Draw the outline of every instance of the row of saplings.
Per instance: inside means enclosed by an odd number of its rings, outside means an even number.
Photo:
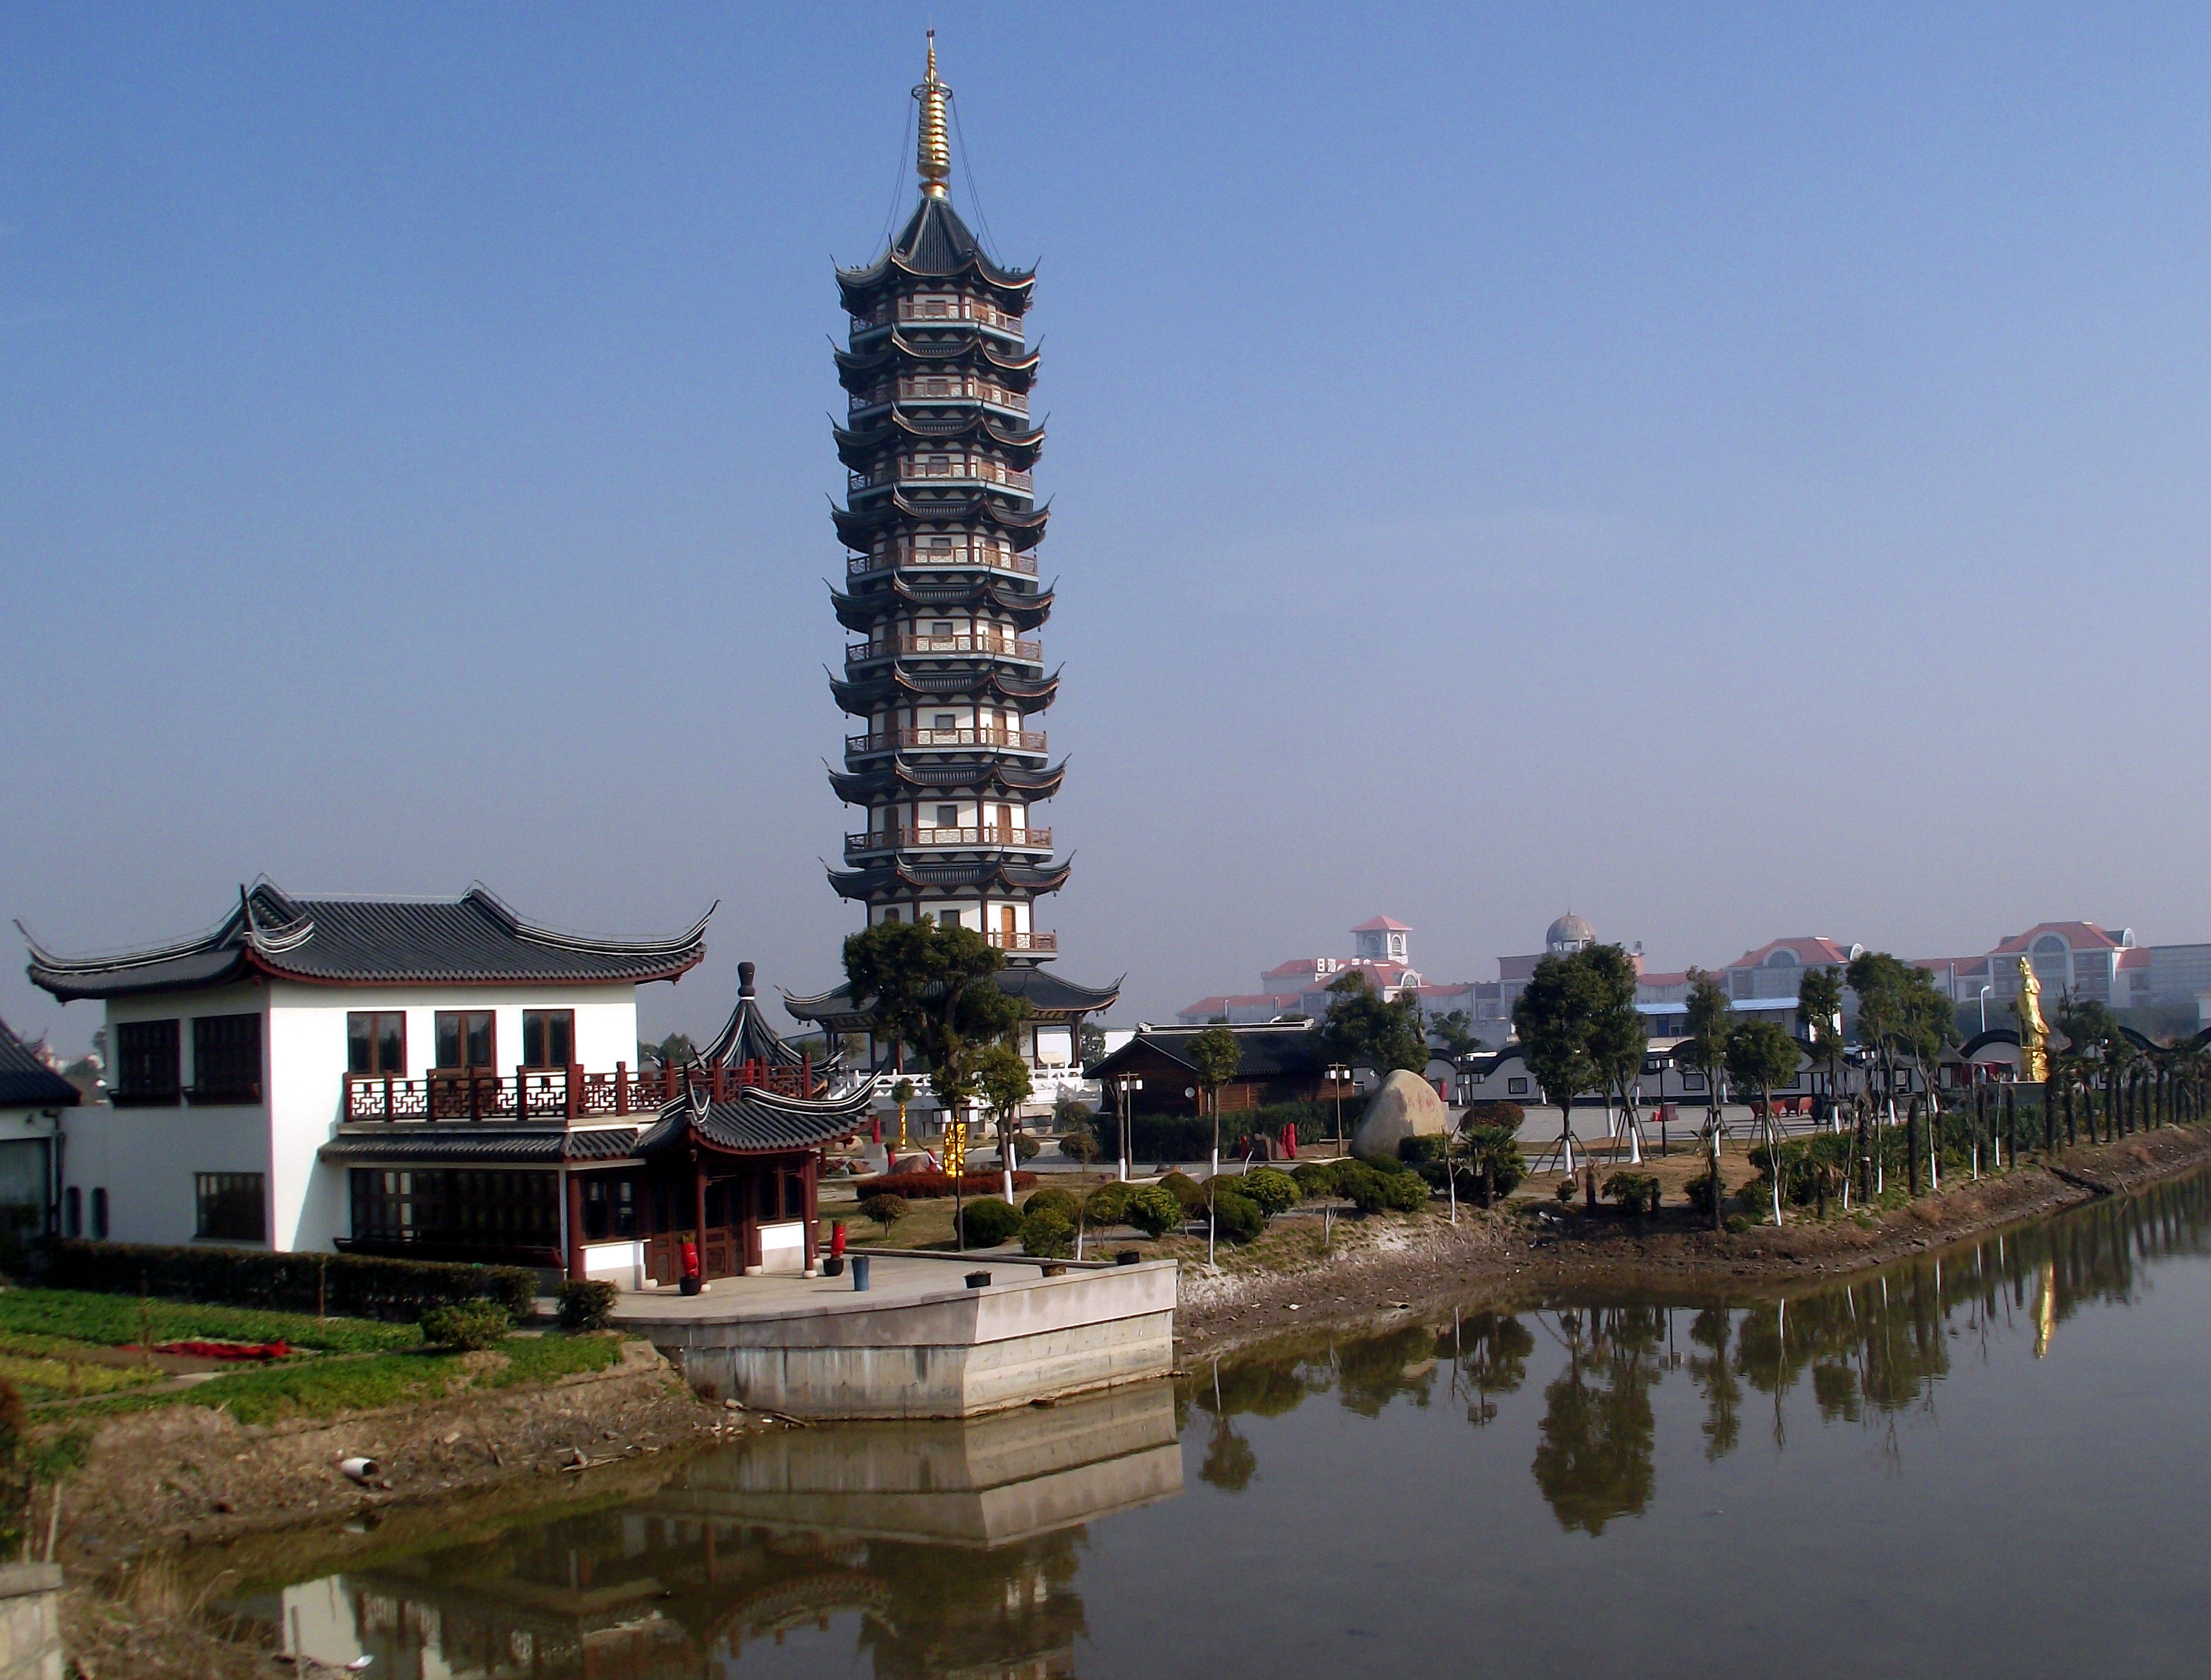
[[[1154,1240],[1208,1222],[1219,1237],[1239,1244],[1259,1237],[1268,1220],[1304,1202],[1348,1200],[1362,1213],[1421,1211],[1445,1181],[1440,1163],[1416,1157],[1408,1162],[1380,1156],[1300,1164],[1288,1171],[1266,1165],[1209,1178],[1202,1183],[1177,1169],[1152,1184],[1106,1183],[1082,1196],[1059,1187],[1039,1188],[1018,1206],[995,1197],[966,1202],[958,1218],[961,1248],[993,1248],[1019,1237],[1023,1253],[1039,1258],[1069,1258],[1088,1234],[1128,1226]],[[860,1211],[888,1231],[906,1209],[895,1196],[869,1198]],[[1517,1151],[1498,1189],[1505,1194],[1519,1178]],[[1466,1163],[1454,1161],[1464,1192]]]

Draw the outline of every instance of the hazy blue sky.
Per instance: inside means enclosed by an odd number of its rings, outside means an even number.
[[[2203,939],[2205,560],[2211,537],[2211,9],[908,5],[784,7],[10,5],[0,13],[0,547],[10,653],[0,906],[62,949],[109,948],[204,926],[257,871],[296,891],[454,891],[479,877],[541,920],[612,933],[670,931],[719,897],[706,971],[646,997],[654,1028],[718,1018],[741,954],[796,989],[828,985],[853,916],[821,879],[846,815],[821,779],[843,730],[822,680],[844,638],[830,616],[833,260],[866,261],[913,190],[902,131],[932,22],[999,254],[1035,261],[1059,611],[1045,632],[1066,681],[1048,726],[1073,771],[1049,819],[1076,861],[1069,890],[1041,911],[1077,978],[1130,977],[1122,1020],[1160,1013],[1393,913],[1432,978],[1488,977],[1568,902],[1668,968],[1814,931],[1921,954],[1972,952],[2044,916],[2132,923],[2145,940]],[[94,1018],[35,994],[9,961],[0,1014],[81,1042]]]

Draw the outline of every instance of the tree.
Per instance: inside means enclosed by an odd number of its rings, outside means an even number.
[[[1230,1026],[1215,1024],[1196,1035],[1186,1047],[1213,1118],[1212,1174],[1218,1175],[1220,1157],[1220,1091],[1240,1070],[1243,1044]]]
[[[1907,973],[1919,972],[1890,953],[1868,952],[1851,960],[1845,972],[1847,982],[1858,999],[1857,1034],[1861,1046],[1872,1055],[1880,1073],[1886,1125],[1894,1124],[1894,1074],[1905,1025],[1906,1006],[1904,1000]],[[1878,1193],[1885,1177],[1885,1146],[1870,1150],[1869,1195]]]
[[[1322,1048],[1332,1060],[1351,1065],[1366,1065],[1380,1076],[1400,1068],[1423,1073],[1430,1058],[1417,997],[1408,991],[1394,1001],[1384,1001],[1361,971],[1354,969],[1331,982],[1327,989],[1332,997],[1322,1029]]]
[[[1639,1112],[1636,1095],[1647,1046],[1647,1022],[1636,1007],[1638,976],[1633,960],[1620,946],[1614,944],[1588,946],[1568,960],[1584,965],[1592,992],[1592,1010],[1588,1035],[1589,1056],[1610,1100],[1616,1097],[1625,1117],[1632,1164],[1642,1163]]]
[[[1430,1018],[1427,1024],[1429,1033],[1441,1041],[1445,1052],[1454,1060],[1479,1051],[1482,1046],[1473,1032],[1471,1017],[1466,1010],[1457,1008]]]
[[[1795,1079],[1800,1063],[1799,1044],[1785,1030],[1771,1021],[1754,1020],[1737,1024],[1729,1037],[1725,1062],[1729,1080],[1736,1088],[1754,1087],[1760,1094],[1772,1189],[1772,1223],[1778,1226],[1783,1223],[1780,1194],[1782,1170],[1779,1130],[1773,1113],[1772,1088]],[[1715,1206],[1718,1202],[1715,1182]]]
[[[1020,1106],[1032,1095],[1033,1086],[1027,1063],[1018,1052],[1003,1042],[986,1046],[976,1059],[976,1079],[985,1101],[996,1119],[1005,1200],[1012,1201],[1015,1189],[1013,1180],[1016,1157],[1015,1118]]]
[[[1086,1067],[1102,1061],[1107,1053],[1106,1035],[1102,1027],[1086,1018],[1079,1027],[1080,1059]]]
[[[1691,985],[1687,1004],[1687,1037],[1675,1055],[1685,1055],[1706,1081],[1708,1115],[1705,1139],[1712,1186],[1711,1209],[1714,1230],[1722,1229],[1720,1160],[1722,1133],[1720,1103],[1721,1081],[1726,1067],[1728,1045],[1735,1024],[1731,1000],[1719,978],[1706,971],[1693,968],[1687,972]]]
[[[915,1051],[928,1069],[936,1097],[947,1116],[946,1166],[954,1175],[956,1221],[959,1213],[964,1152],[964,1109],[973,1098],[978,1060],[984,1049],[1009,1037],[1027,1017],[1027,1005],[994,983],[1005,959],[978,930],[941,927],[927,917],[916,922],[880,923],[847,937],[842,951],[849,991],[855,1004],[870,1008],[881,1032]]]
[[[1814,1059],[1824,1065],[1829,1076],[1829,1109],[1831,1123],[1838,1130],[1840,1084],[1839,1069],[1845,1049],[1842,1018],[1844,991],[1840,973],[1832,965],[1808,968],[1799,984],[1797,1021],[1811,1047]]]
[[[1590,1029],[1598,1002],[1590,969],[1572,958],[1550,954],[1539,960],[1525,989],[1514,1004],[1513,1022],[1525,1060],[1548,1100],[1560,1106],[1562,1119],[1561,1151],[1564,1171],[1572,1173],[1572,1104],[1575,1096],[1598,1083],[1599,1074],[1590,1048]]]
[[[671,1033],[657,1044],[639,1042],[638,1048],[640,1067],[651,1061],[666,1067],[682,1067],[696,1059],[695,1046],[689,1036],[680,1031]]]

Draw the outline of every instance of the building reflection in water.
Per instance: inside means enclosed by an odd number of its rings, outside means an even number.
[[[1071,1676],[1086,1613],[1073,1585],[1087,1522],[1175,1496],[1183,1485],[1177,1405],[1166,1383],[972,1421],[778,1430],[693,1460],[651,1497],[295,1587],[238,1606],[281,1632],[282,1647],[338,1664],[366,1654],[373,1674],[401,1680],[577,1677],[578,1680],[670,1680],[740,1674],[748,1647],[800,1634],[818,1638],[848,1626],[881,1680]]]

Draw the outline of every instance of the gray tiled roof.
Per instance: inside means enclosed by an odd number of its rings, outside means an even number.
[[[866,1121],[873,1099],[865,1089],[839,1099],[803,1099],[775,1095],[759,1087],[748,1087],[724,1101],[700,1105],[681,1098],[664,1107],[660,1120],[639,1138],[634,1152],[645,1157],[693,1139],[725,1152],[755,1153],[809,1149],[852,1133]]]
[[[1109,1008],[1119,998],[1120,981],[1106,987],[1089,987],[1069,980],[1038,964],[1015,962],[992,976],[1001,989],[1028,1003],[1033,1018],[1042,1021],[1060,1020]],[[869,1029],[869,1009],[853,1005],[848,987],[839,987],[827,994],[812,996],[785,995],[785,1006],[795,1018],[818,1023],[831,1031],[865,1031]]]
[[[1326,1065],[1319,1033],[1308,1025],[1269,1025],[1233,1027],[1241,1054],[1237,1076],[1256,1078],[1315,1074]],[[1141,1051],[1153,1051],[1196,1070],[1186,1048],[1190,1040],[1211,1026],[1151,1030],[1139,1032],[1111,1055],[1086,1069],[1087,1078],[1107,1077],[1125,1065],[1142,1061]]]
[[[632,1127],[578,1128],[524,1127],[501,1122],[400,1123],[342,1133],[318,1151],[326,1161],[353,1163],[454,1163],[465,1162],[545,1163],[610,1161],[632,1156],[639,1132]]]
[[[924,196],[882,257],[863,269],[839,271],[838,280],[848,295],[860,293],[901,274],[937,277],[972,271],[993,285],[1008,291],[1023,290],[1033,282],[1032,272],[1003,268],[990,259],[946,197]]]
[[[45,1064],[35,1050],[17,1036],[4,1021],[0,1021],[0,1107],[48,1108],[78,1105],[81,1098],[75,1086]]]
[[[624,941],[562,934],[526,924],[482,885],[452,899],[292,898],[265,880],[240,891],[239,905],[217,928],[199,938],[166,947],[106,958],[64,958],[33,944],[29,977],[60,999],[95,998],[199,988],[257,975],[330,983],[457,982],[597,983],[674,979],[702,958],[706,917],[686,934],[662,940]]]

